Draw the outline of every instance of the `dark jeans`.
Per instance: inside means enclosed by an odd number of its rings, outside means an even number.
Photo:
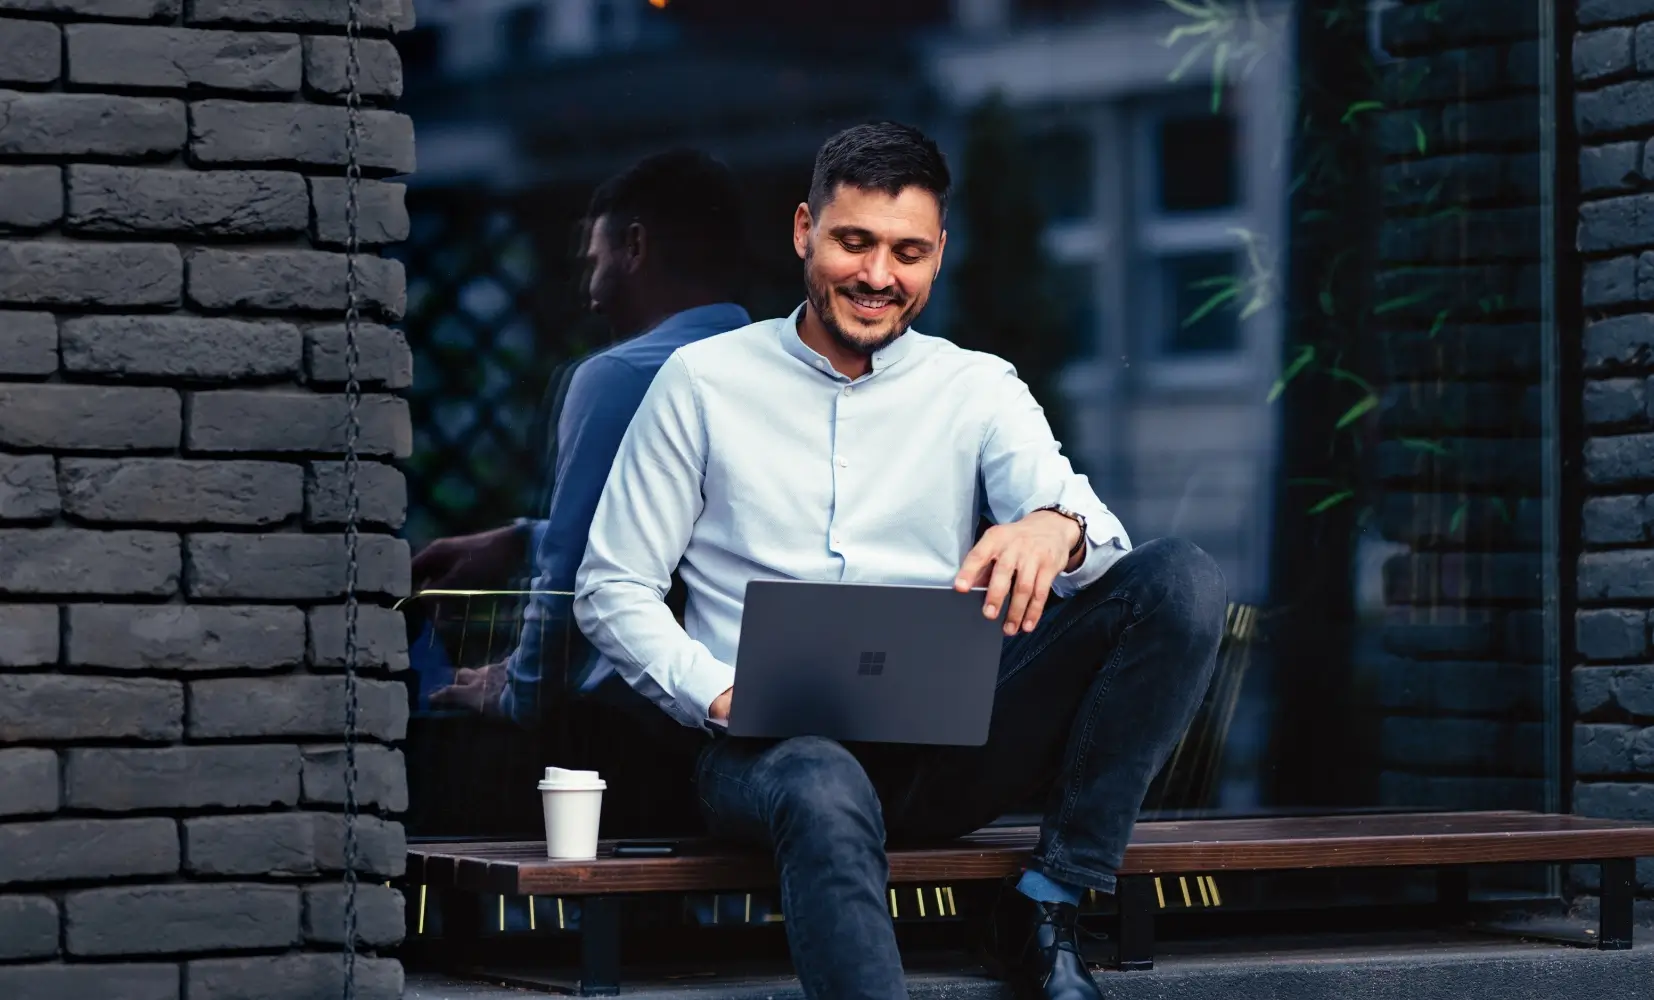
[[[1101,580],[1066,601],[1049,604],[1037,630],[1005,640],[989,739],[983,747],[849,746],[815,736],[776,741],[716,738],[703,750],[695,773],[702,809],[712,833],[773,849],[792,956],[807,997],[836,999],[905,997],[901,964],[886,901],[886,842],[920,842],[959,836],[984,826],[1035,793],[1047,794],[1041,837],[1029,865],[1056,880],[1109,893],[1147,788],[1191,721],[1211,677],[1224,621],[1226,593],[1220,570],[1204,552],[1187,542],[1160,539],[1126,554]]]

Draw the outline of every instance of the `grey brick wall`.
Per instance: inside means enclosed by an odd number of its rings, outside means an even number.
[[[0,998],[142,997],[148,1000],[242,1000],[336,996],[341,972],[344,766],[343,615],[345,0],[0,0]],[[402,896],[380,883],[401,873],[407,786],[400,741],[407,725],[405,633],[390,605],[409,590],[404,479],[393,463],[411,449],[408,409],[396,394],[412,382],[409,348],[394,327],[406,299],[400,266],[373,253],[409,233],[402,186],[391,178],[414,169],[413,127],[390,106],[402,91],[402,69],[389,35],[412,26],[411,0],[364,0],[363,263],[362,664],[359,834],[364,867],[358,996],[398,997],[402,970],[382,953],[403,937]]]
[[[1654,4],[1643,0],[1581,0],[1573,52],[1582,200],[1576,246],[1584,261],[1584,472],[1586,486],[1578,576],[1575,649],[1570,650],[1573,710],[1574,810],[1583,815],[1654,821],[1654,665],[1654,647],[1650,641],[1650,608],[1654,606],[1654,508],[1647,499],[1654,491],[1654,414],[1648,382],[1654,375],[1654,231],[1654,207],[1647,194],[1654,172]],[[1639,864],[1636,877],[1644,893],[1654,893],[1654,864]],[[1581,870],[1578,885],[1586,891],[1596,889],[1595,870]]]
[[[1384,717],[1379,726],[1382,803],[1407,808],[1544,808],[1543,552],[1540,291],[1543,286],[1539,83],[1541,58],[1535,7],[1477,0],[1391,6],[1380,23],[1383,46],[1395,60],[1385,67],[1386,130],[1380,132],[1382,205],[1375,298],[1386,370],[1379,411],[1381,496],[1375,520],[1386,541],[1403,547],[1384,566],[1385,622],[1366,661]],[[1624,79],[1632,54],[1615,36],[1590,51],[1591,63],[1605,81]],[[1629,386],[1601,406],[1620,411],[1643,400]],[[1621,282],[1635,288],[1635,269]]]

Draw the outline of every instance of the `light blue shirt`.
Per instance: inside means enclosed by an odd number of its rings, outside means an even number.
[[[544,678],[592,687],[612,669],[601,661],[591,662],[590,649],[570,624],[569,604],[592,518],[624,433],[661,365],[680,347],[751,323],[744,308],[732,303],[715,303],[678,312],[646,332],[584,358],[573,371],[556,417],[557,452],[547,511],[530,526],[534,569],[518,643],[506,661],[507,683],[501,695],[500,711],[523,725],[539,722]]]
[[[850,381],[799,339],[795,314],[761,322],[678,349],[660,370],[626,433],[593,518],[586,555],[578,573],[573,611],[583,633],[631,685],[687,727],[705,726],[709,704],[735,683],[735,661],[746,584],[756,578],[951,586],[985,509],[996,523],[1010,523],[1048,504],[1062,504],[1088,520],[1083,563],[1056,579],[1053,590],[1065,597],[1094,582],[1131,546],[1126,531],[1062,454],[1042,410],[1007,361],[911,331],[872,357],[872,372]],[[663,601],[675,567],[688,587],[687,615],[681,628]]]

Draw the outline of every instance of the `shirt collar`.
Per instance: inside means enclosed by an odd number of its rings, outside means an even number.
[[[802,303],[782,322],[779,334],[784,349],[791,355],[806,365],[819,370],[836,379],[845,380],[844,376],[833,368],[826,358],[803,342],[798,332],[798,325],[805,307]],[[915,341],[914,331],[910,329],[892,343],[873,354],[871,371],[867,377],[875,375],[899,362],[909,354]]]

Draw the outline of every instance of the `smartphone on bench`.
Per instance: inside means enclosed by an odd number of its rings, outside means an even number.
[[[679,845],[670,841],[651,841],[631,840],[617,842],[612,853],[614,858],[655,858],[676,856]]]

